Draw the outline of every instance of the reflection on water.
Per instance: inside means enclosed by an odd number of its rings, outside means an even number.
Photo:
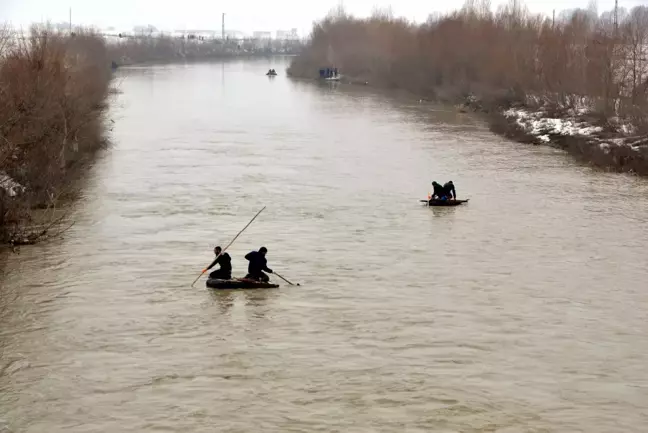
[[[275,289],[265,289],[263,290],[207,290],[214,304],[218,309],[219,314],[226,316],[232,316],[235,309],[240,308],[248,318],[259,320],[265,319],[268,312],[272,315],[272,304],[278,298],[279,294]]]
[[[0,429],[17,432],[274,431],[310,432],[423,431],[642,432],[645,427],[648,297],[644,286],[648,275],[648,184],[641,179],[598,172],[576,164],[556,150],[510,143],[490,134],[477,118],[364,88],[288,80],[284,74],[286,59],[126,68],[112,109],[114,145],[89,172],[85,195],[73,212],[76,223],[65,238],[7,255],[0,296]],[[190,283],[211,258],[214,244],[226,244],[263,205],[269,206],[230,249],[235,275],[246,274],[245,253],[266,245],[270,267],[302,286],[283,286],[276,290],[211,291]],[[419,202],[430,190],[430,182],[451,180],[469,204],[454,208],[428,208]],[[271,66],[281,74],[270,81],[264,74]]]

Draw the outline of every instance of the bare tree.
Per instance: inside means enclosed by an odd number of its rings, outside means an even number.
[[[622,28],[623,37],[626,57],[631,73],[629,85],[630,96],[633,104],[637,104],[640,98],[645,96],[645,82],[648,77],[648,64],[647,60],[648,50],[648,8],[644,6],[639,6],[632,9]]]
[[[49,27],[33,27],[29,34],[13,38],[10,45],[5,44],[0,59],[0,173],[26,187],[19,196],[1,195],[0,231],[4,240],[15,245],[35,242],[58,231],[64,220],[58,212],[34,213],[33,208],[54,208],[57,204],[57,198],[70,191],[73,176],[79,167],[75,163],[104,143],[101,117],[105,104],[110,76],[105,44],[102,38],[91,32],[79,30],[74,36],[62,34]]]

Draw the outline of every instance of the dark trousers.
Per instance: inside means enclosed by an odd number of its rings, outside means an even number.
[[[268,282],[269,281],[269,277],[263,272],[259,271],[258,273],[246,275],[246,278],[264,282]]]
[[[217,269],[209,274],[209,278],[216,279],[227,280],[231,279],[231,273],[230,271],[226,271],[222,269]]]

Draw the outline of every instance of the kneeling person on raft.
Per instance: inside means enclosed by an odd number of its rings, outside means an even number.
[[[432,199],[443,200],[445,199],[446,195],[444,187],[435,181],[433,181],[432,184],[433,188]]]
[[[456,200],[456,191],[454,185],[451,180],[442,186],[434,180],[432,183],[434,190],[433,189],[432,199],[444,201],[449,199]]]
[[[257,251],[253,251],[247,254],[245,257],[249,262],[248,269],[248,273],[246,276],[247,279],[251,279],[259,281],[268,282],[270,278],[263,272],[274,273],[271,269],[267,267],[267,259],[265,258],[267,251],[266,247],[262,247]]]
[[[454,185],[452,181],[450,181],[443,185],[444,194],[445,192],[446,197],[451,199],[456,200],[456,193]]]
[[[216,279],[227,280],[231,279],[232,266],[231,265],[231,258],[227,252],[222,253],[222,250],[220,246],[216,246],[214,250],[216,257],[212,263],[203,271],[203,273],[215,266],[217,263],[221,266],[217,269],[209,274],[209,278]]]

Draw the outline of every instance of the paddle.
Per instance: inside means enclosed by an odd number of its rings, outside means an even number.
[[[225,248],[221,250],[221,252],[217,257],[217,258],[225,252],[234,242],[240,235],[258,216],[266,207],[265,205],[250,221],[232,240]],[[193,288],[195,284],[200,278],[207,270],[208,269],[204,269],[201,273],[194,281],[191,286]]]
[[[286,282],[290,285],[295,285],[295,284],[294,284],[279,274],[275,272],[272,273],[277,276]],[[296,285],[299,286],[301,285],[298,282]]]

